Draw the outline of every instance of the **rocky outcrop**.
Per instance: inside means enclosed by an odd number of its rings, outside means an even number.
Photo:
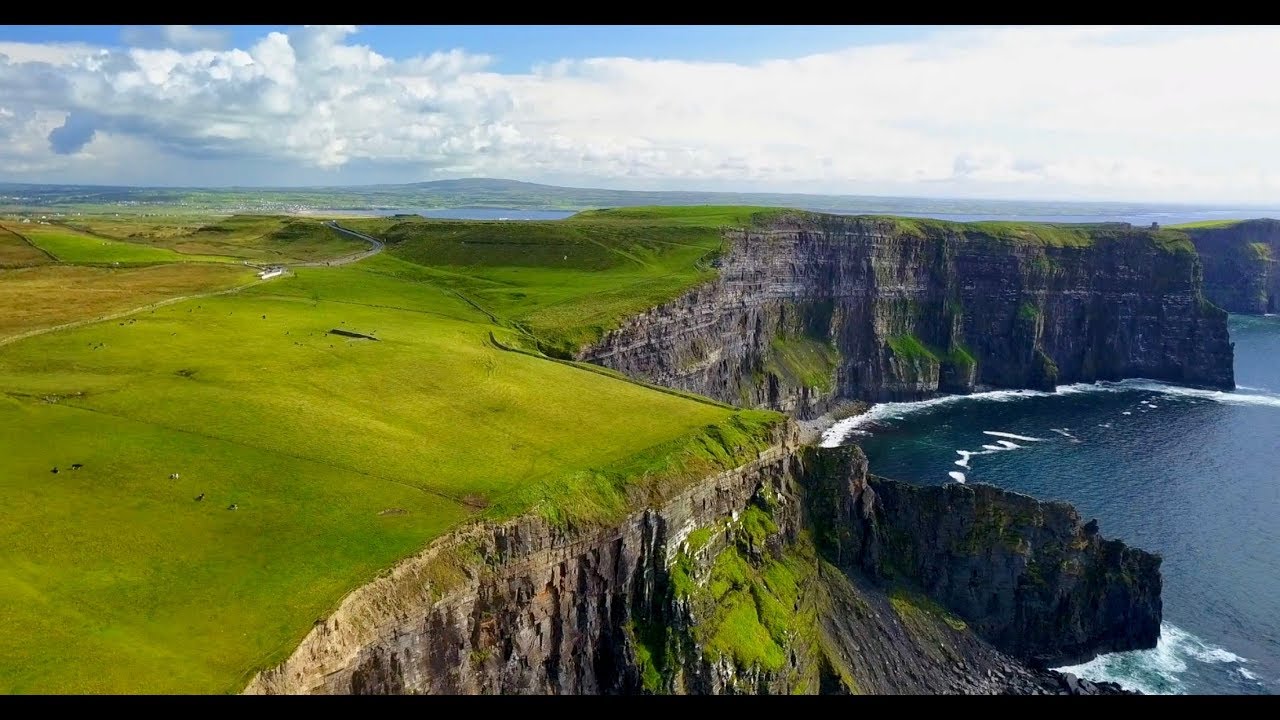
[[[772,407],[802,418],[818,416],[842,400],[916,400],[942,392],[967,392],[981,386],[1050,389],[1058,383],[1143,377],[1222,388],[1235,387],[1225,313],[1201,297],[1199,263],[1184,234],[1112,225],[1022,237],[1014,229],[885,218],[802,215],[772,222],[766,228],[727,231],[717,279],[673,301],[631,318],[579,357],[658,384],[693,391],[736,404]]]
[[[1014,612],[992,611],[971,625],[958,607],[943,607],[864,560],[892,550],[924,569],[936,535],[899,547],[873,543],[892,528],[887,507],[873,495],[852,450],[800,450],[791,424],[775,444],[745,466],[710,478],[653,507],[635,511],[615,526],[571,528],[531,515],[500,524],[476,524],[457,531],[347,597],[331,616],[320,621],[282,665],[255,676],[248,693],[769,693],[928,692],[1085,694],[1118,691],[1031,667],[1019,659],[1034,656],[1046,641],[1021,644],[1011,639],[1017,628],[1050,622],[1064,612],[1098,648],[1113,647],[1091,608],[1110,596],[1063,590],[1056,608],[1019,599],[1017,584],[1001,583],[991,597]],[[1029,524],[1013,524],[1006,532],[1041,558],[1053,542],[1078,539]],[[1009,553],[979,552],[967,567],[980,578],[1018,574]],[[1021,498],[992,489],[987,503],[955,504],[956,523],[990,505],[1021,507]],[[1085,558],[1085,571],[1114,572],[1108,564],[1133,553],[1118,545],[1117,555],[1095,555],[1063,546],[1062,554]],[[905,497],[894,512],[923,519],[917,500]],[[865,542],[852,542],[832,527],[846,527]],[[1134,582],[1149,592],[1148,577],[1141,573]],[[1068,587],[1067,581],[1052,575],[1046,581]],[[950,585],[934,583],[947,600]],[[922,569],[910,578],[935,578]]]
[[[1096,520],[1085,524],[1071,504],[1047,502],[987,485],[948,484],[937,486],[918,486],[868,475],[866,458],[855,445],[816,452],[810,462],[814,523],[842,566],[887,581],[905,581],[959,616],[983,637],[1001,649],[1040,666],[1085,663],[1098,653],[1155,647],[1162,613],[1160,558],[1116,540],[1101,539]]]
[[[1203,265],[1205,296],[1216,305],[1230,312],[1250,314],[1276,313],[1280,311],[1280,220],[1258,219],[1209,227],[1189,228],[1185,231],[1191,238]]]

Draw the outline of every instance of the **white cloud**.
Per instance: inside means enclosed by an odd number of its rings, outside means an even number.
[[[941,31],[927,40],[860,46],[837,52],[748,64],[601,58],[562,60],[517,75],[492,72],[487,58],[453,49],[395,61],[353,40],[354,27],[305,28],[265,36],[248,48],[227,49],[201,28],[168,29],[134,37],[136,47],[109,50],[73,45],[0,44],[0,96],[11,115],[0,115],[0,149],[6,179],[102,178],[117,164],[122,176],[139,177],[136,156],[146,147],[148,182],[190,182],[190,169],[202,165],[233,173],[236,158],[273,164],[272,182],[331,182],[359,170],[363,181],[466,175],[572,180],[582,185],[707,186],[753,189],[909,194],[1242,202],[1271,202],[1280,188],[1280,98],[1266,86],[1267,71],[1280,65],[1280,30],[1273,28],[1011,28]],[[51,149],[48,133],[66,125],[56,137],[61,156]],[[257,177],[220,177],[212,181],[252,183]]]

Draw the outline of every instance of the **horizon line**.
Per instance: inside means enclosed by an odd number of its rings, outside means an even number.
[[[242,190],[278,191],[327,190],[353,190],[386,187],[404,187],[452,182],[497,181],[568,190],[645,194],[659,193],[691,195],[740,195],[812,197],[853,199],[866,198],[873,199],[927,201],[967,201],[1001,203],[1063,203],[1077,205],[1093,204],[1215,208],[1226,209],[1279,209],[1280,204],[1247,203],[1177,201],[1103,200],[1055,198],[1008,198],[992,197],[860,194],[828,192],[704,190],[624,189],[593,186],[562,185],[506,178],[479,176],[463,177],[393,183],[369,183],[342,185],[115,185],[96,183],[40,183],[0,180],[0,186],[44,187],[48,188],[73,187],[136,190],[206,190],[219,191]]]

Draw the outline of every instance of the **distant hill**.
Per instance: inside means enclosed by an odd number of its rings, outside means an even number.
[[[273,188],[236,187],[195,188],[121,187],[84,185],[48,185],[0,183],[0,211],[47,208],[93,210],[138,206],[177,206],[194,210],[288,212],[302,210],[364,211],[417,211],[448,208],[489,208],[578,211],[586,209],[656,205],[726,205],[781,206],[836,213],[924,215],[958,220],[1004,218],[1028,221],[1075,222],[1122,220],[1145,224],[1155,221],[1165,224],[1223,217],[1257,217],[1266,213],[1257,210],[1219,211],[1207,206],[1102,202],[1063,202],[921,198],[780,193],[745,193],[698,191],[644,191],[565,187],[494,178],[466,178],[413,183],[353,186]]]

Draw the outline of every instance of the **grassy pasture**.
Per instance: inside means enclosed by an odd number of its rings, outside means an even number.
[[[229,295],[184,301],[133,316],[135,322],[104,322],[46,334],[0,347],[0,582],[0,692],[234,692],[257,670],[278,662],[345,593],[469,516],[505,517],[532,509],[558,522],[605,522],[626,511],[638,491],[657,493],[752,456],[776,416],[684,399],[609,376],[494,347],[488,334],[513,334],[440,284],[430,269],[382,256],[341,268],[299,268],[296,275]],[[368,333],[378,341],[330,336],[332,327]]]
[[[231,262],[231,258],[208,255],[183,255],[168,249],[115,240],[55,225],[24,225],[21,233],[34,244],[61,262],[73,264],[93,264],[108,265],[172,263],[184,261]]]
[[[35,247],[22,237],[19,233],[0,224],[0,268],[25,267],[52,262],[51,258],[46,253]]]
[[[306,262],[346,256],[367,249],[367,244],[331,230],[318,219],[263,215],[235,215],[228,217],[181,217],[169,219],[97,217],[76,217],[74,224],[101,235],[190,255],[217,255],[262,262]]]
[[[344,225],[384,238],[392,256],[429,269],[437,283],[461,293],[489,311],[529,328],[544,350],[565,357],[618,325],[622,319],[676,297],[691,287],[715,276],[708,262],[722,246],[720,228],[749,226],[784,211],[768,207],[691,207],[633,208],[584,212],[561,221],[501,222],[372,219],[344,221]]]
[[[250,269],[234,265],[184,263],[135,267],[111,268],[51,265],[0,271],[0,340],[31,330],[101,317],[174,297],[217,291],[252,281],[254,276]]]

